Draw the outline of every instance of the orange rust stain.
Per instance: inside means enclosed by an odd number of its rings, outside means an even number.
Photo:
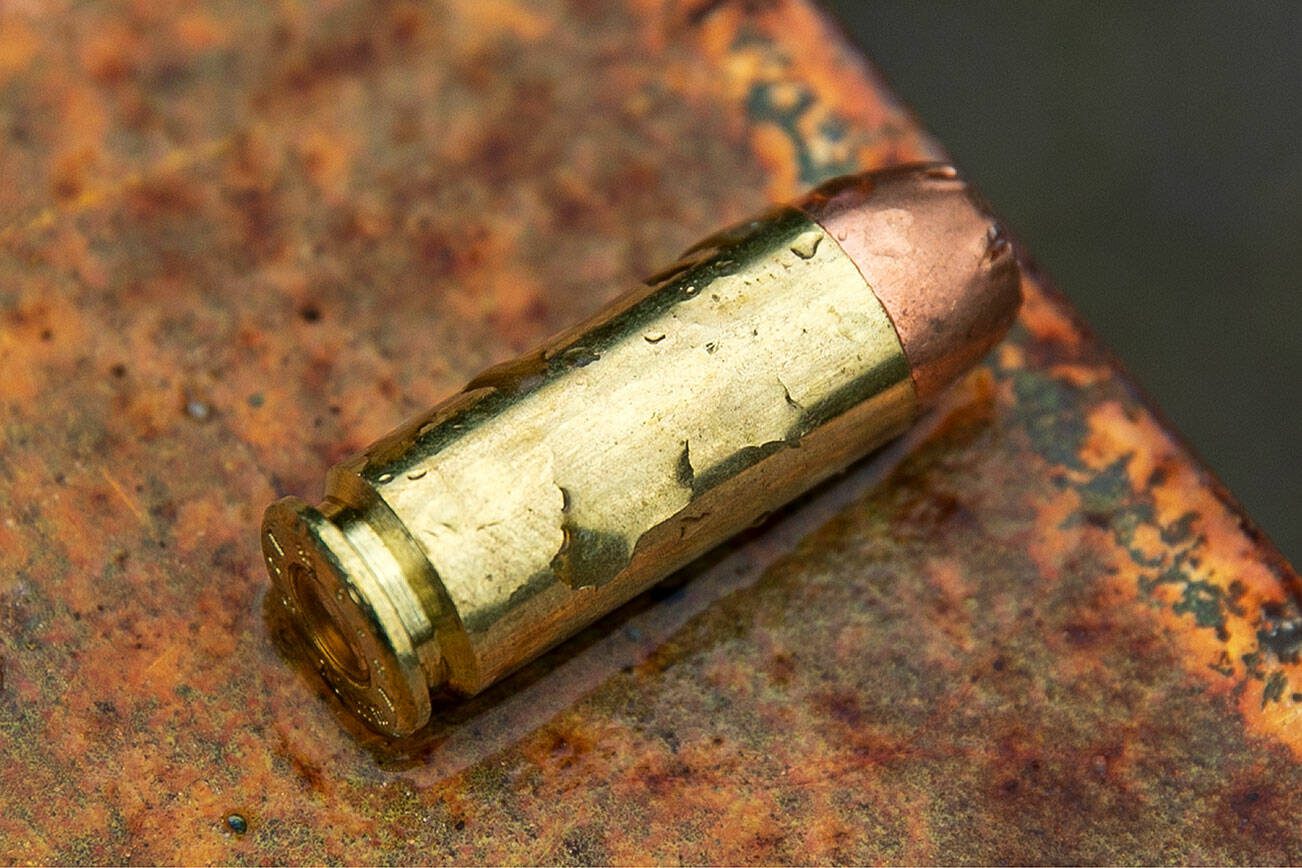
[[[224,139],[170,152],[155,165],[138,171],[129,171],[117,178],[109,178],[100,170],[98,145],[68,148],[55,157],[52,175],[52,192],[59,205],[42,208],[29,218],[0,228],[0,244],[11,244],[29,235],[55,227],[62,220],[121,201],[126,194],[137,191],[160,176],[192,168],[219,155],[229,147],[230,140]],[[104,278],[96,262],[87,262],[82,273],[97,282]],[[94,135],[94,128],[72,134],[72,140],[83,139]],[[93,128],[99,125],[87,120],[87,125]]]
[[[108,20],[94,30],[79,46],[81,64],[91,78],[106,84],[114,84],[134,74],[139,66],[143,56],[144,46],[137,33],[124,22],[119,20]]]
[[[1046,580],[1055,581],[1062,578],[1064,562],[1073,557],[1083,544],[1084,528],[1070,524],[1067,520],[1080,511],[1080,496],[1073,490],[1063,489],[1037,503],[1035,526],[1026,533],[1026,543],[1029,553]]]
[[[471,38],[475,41],[487,41],[491,35],[507,32],[525,41],[537,41],[552,32],[554,20],[518,0],[457,0],[452,5],[461,26],[470,34],[477,34]]]
[[[766,194],[771,201],[778,201],[791,198],[800,187],[799,170],[795,155],[795,148],[786,134],[780,129],[772,125],[760,125],[751,133],[751,144],[757,159],[765,168],[769,180],[766,189]]]
[[[1281,601],[1283,593],[1278,577],[1263,564],[1243,558],[1240,549],[1243,531],[1238,517],[1214,493],[1171,436],[1148,413],[1107,401],[1094,409],[1088,417],[1089,433],[1082,459],[1097,470],[1126,459],[1128,480],[1134,492],[1151,494],[1156,510],[1154,525],[1167,528],[1189,515],[1189,533],[1194,537],[1181,566],[1188,580],[1216,588],[1226,601],[1223,628],[1196,628],[1191,622],[1195,615],[1179,611],[1181,585],[1158,585],[1151,594],[1164,604],[1154,611],[1165,630],[1183,646],[1189,671],[1202,677],[1213,691],[1229,692],[1239,685],[1247,685],[1238,701],[1239,710],[1249,728],[1286,745],[1302,759],[1302,711],[1293,702],[1272,702],[1263,697],[1269,678],[1254,678],[1245,658],[1260,650],[1257,632],[1264,605]],[[1117,549],[1111,559],[1123,587],[1139,592],[1141,580],[1152,568],[1138,564],[1131,553]],[[1146,556],[1154,556],[1162,568],[1174,566],[1172,545],[1153,538],[1151,527],[1135,546]],[[1302,685],[1302,664],[1270,659],[1263,662],[1269,673],[1280,672],[1294,691]],[[1156,484],[1153,475],[1159,465],[1170,468]],[[1227,676],[1216,667],[1232,669]]]
[[[179,42],[187,51],[200,52],[226,45],[231,38],[232,29],[229,25],[208,12],[196,9],[184,12],[175,20],[174,29]]]
[[[10,400],[16,403],[33,400],[42,390],[51,386],[56,378],[64,376],[83,351],[87,336],[83,315],[72,302],[39,279],[33,279],[31,287],[16,298],[13,306],[0,314],[0,359],[5,360],[4,376],[0,378],[0,400]]]
[[[975,645],[969,629],[971,614],[967,605],[973,594],[973,589],[970,584],[963,566],[951,559],[937,559],[929,562],[927,566],[927,582],[934,594],[931,599],[931,605],[938,611],[938,619],[946,636],[959,654],[970,653]]]
[[[309,132],[299,143],[297,149],[305,169],[312,180],[330,200],[341,201],[348,189],[353,158],[357,151],[356,145],[336,133],[330,134],[320,130]]]
[[[487,362],[523,350],[703,232],[804,187],[807,176],[933,155],[936,148],[811,5],[800,2],[479,2],[378,7],[353,3],[186,7],[150,0],[123,8],[90,3],[0,26],[1,102],[21,113],[23,92],[40,99],[40,123],[4,129],[5,164],[22,178],[5,200],[3,278],[20,293],[0,317],[0,596],[0,755],[0,856],[11,861],[776,862],[1103,861],[1272,861],[1269,846],[1292,847],[1298,770],[1276,754],[1299,727],[1291,696],[1298,667],[1256,647],[1262,619],[1287,618],[1286,571],[1147,412],[1060,299],[1029,284],[1021,329],[949,397],[902,479],[845,508],[782,562],[797,538],[760,530],[706,566],[679,599],[640,601],[645,616],[672,624],[648,661],[624,670],[587,656],[582,690],[566,668],[580,652],[564,647],[497,693],[449,707],[426,743],[383,749],[351,725],[307,667],[286,661],[262,612],[255,510],[277,493],[314,494],[322,470]],[[1182,550],[1188,578],[1230,595],[1223,638],[1179,605],[1181,584],[1138,585]],[[1084,438],[1079,455],[1029,451],[1020,377],[1052,392],[1030,423]],[[504,704],[558,688],[564,711],[502,712]],[[737,563],[727,596],[706,604],[693,597]],[[231,810],[250,819],[243,837],[224,825]],[[1122,545],[1118,525],[1151,508]],[[1117,476],[1122,492],[1090,489]]]
[[[1054,302],[1041,288],[1037,283],[1028,278],[1022,284],[1023,304],[1018,319],[1037,339],[1047,342],[1055,342],[1070,346],[1080,343],[1082,338],[1074,323],[1064,312],[1063,308]]]
[[[27,22],[16,16],[6,16],[0,9],[0,85],[3,85],[15,76],[25,70],[42,47],[41,39]]]
[[[813,7],[799,4],[752,8],[743,3],[705,3],[678,8],[681,19],[693,22],[697,44],[725,73],[719,98],[728,100],[742,114],[761,87],[774,112],[788,117],[794,129],[781,129],[770,119],[752,123],[749,133],[753,150],[770,177],[765,192],[775,202],[794,196],[812,180],[801,175],[812,167],[828,167],[821,175],[841,174],[834,168],[942,158],[942,150],[913,125],[900,107],[888,101],[867,98],[872,92],[871,70],[853,52],[832,52],[811,60],[806,45],[840,45],[830,22]],[[850,131],[867,128],[890,129],[895,135],[866,139],[828,130]],[[748,41],[739,39],[739,34],[764,38]],[[796,147],[806,151],[797,158]]]

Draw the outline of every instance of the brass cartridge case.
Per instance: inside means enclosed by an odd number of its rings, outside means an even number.
[[[1006,245],[953,169],[926,165],[833,182],[803,200],[706,240],[663,273],[532,353],[484,372],[457,394],[329,472],[324,501],[315,507],[291,497],[269,507],[261,536],[277,602],[301,631],[313,660],[340,697],[372,728],[390,735],[407,735],[429,720],[431,688],[474,694],[899,433],[940,388],[979,357],[1003,333],[1017,305],[1017,270]],[[874,270],[890,285],[874,286]]]

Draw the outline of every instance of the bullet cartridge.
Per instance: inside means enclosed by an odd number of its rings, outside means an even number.
[[[472,695],[898,434],[951,382],[978,360],[1004,334],[1020,302],[1016,261],[992,220],[951,167],[925,164],[841,179],[695,246],[675,265],[535,351],[479,374],[464,390],[328,472],[325,500],[314,506],[290,497],[269,507],[261,539],[273,583],[272,598],[304,637],[304,648],[341,699],[373,729],[392,736],[409,735],[429,720],[432,689]]]

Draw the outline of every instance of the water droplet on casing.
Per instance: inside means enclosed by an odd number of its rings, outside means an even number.
[[[644,338],[648,343],[655,344],[665,339],[666,335],[664,332],[651,332],[644,334]]]
[[[987,229],[987,247],[983,257],[983,263],[989,264],[1008,253],[1011,249],[1011,245],[1004,233],[1001,224],[994,223]]]
[[[378,483],[386,483],[391,481],[395,476],[391,473],[386,472],[382,474],[378,477]]]
[[[414,481],[422,478],[428,473],[427,469],[418,469],[407,474],[407,479]]]
[[[804,233],[795,239],[789,249],[801,259],[808,260],[814,257],[822,241],[822,233],[811,230]]]
[[[693,297],[697,295],[700,289],[694,285],[690,284],[683,287],[682,294],[687,297]]]

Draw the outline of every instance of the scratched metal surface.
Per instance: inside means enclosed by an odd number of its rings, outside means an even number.
[[[12,3],[0,7],[0,862],[354,862],[1297,861],[1302,858],[1302,671],[1295,575],[1156,415],[1062,299],[1033,281],[1015,334],[911,436],[478,699],[442,710],[428,733],[389,747],[355,727],[311,675],[287,663],[261,605],[266,584],[254,531],[262,506],[281,493],[316,496],[326,467],[459,386],[466,377],[586,314],[703,233],[842,171],[939,153],[850,47],[804,2],[453,0],[441,3]]]

